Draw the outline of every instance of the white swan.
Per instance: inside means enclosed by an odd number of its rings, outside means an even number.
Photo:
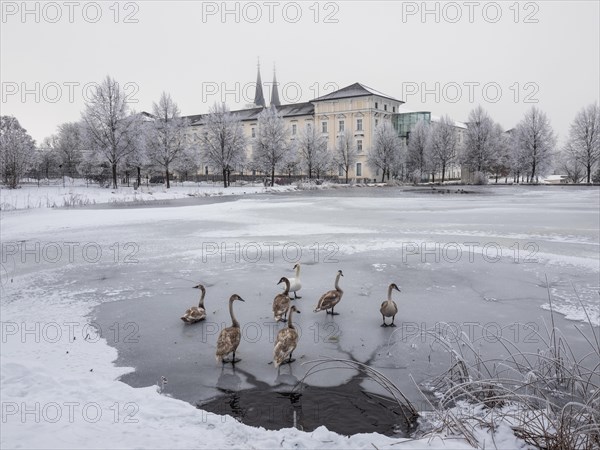
[[[395,316],[398,312],[398,308],[396,304],[392,299],[392,290],[394,289],[400,292],[400,290],[396,284],[393,283],[388,286],[388,299],[381,304],[380,311],[382,315],[383,321],[382,327],[386,327],[388,326],[393,327],[397,326],[394,323]],[[385,317],[392,317],[392,321],[390,325],[387,325],[385,321]]]
[[[301,313],[293,304],[288,310],[287,326],[278,332],[274,349],[273,365],[277,368],[283,364],[288,364],[293,362],[292,355],[293,352],[297,346],[299,335],[292,322],[292,316],[293,312]]]
[[[241,336],[240,325],[235,316],[233,310],[233,302],[237,300],[244,302],[244,300],[239,295],[235,294],[229,298],[229,310],[232,322],[232,326],[223,329],[220,333],[217,341],[216,356],[217,363],[230,363],[234,364],[241,360],[235,358],[235,353],[240,342]],[[225,360],[224,357],[233,352],[232,358],[229,360]]]
[[[201,290],[201,297],[198,305],[190,308],[186,310],[185,314],[181,318],[181,320],[187,323],[193,323],[206,319],[206,313],[204,305],[205,292],[206,294],[205,288],[201,283],[193,287]]]
[[[339,286],[339,278],[344,275],[341,270],[339,270],[336,277],[335,284],[335,289],[329,291],[322,295],[318,302],[317,306],[314,310],[314,312],[318,312],[324,310],[326,311],[326,314],[338,315],[339,313],[334,313],[334,307],[339,303],[341,299],[343,294],[343,290]],[[331,309],[331,313],[327,310]]]
[[[290,285],[289,291],[294,293],[294,299],[298,299],[302,297],[298,296],[297,295],[297,291],[298,291],[302,288],[300,277],[300,264],[298,263],[294,265],[295,273],[295,277],[289,279]]]

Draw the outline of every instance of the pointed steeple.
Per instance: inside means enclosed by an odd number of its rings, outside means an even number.
[[[271,100],[270,105],[280,106],[280,101],[278,91],[278,84],[276,78],[276,71],[275,66],[274,64],[273,73],[273,83],[271,96]]]
[[[260,71],[260,61],[258,61],[257,76],[256,88],[255,95],[254,103],[257,107],[260,106],[264,107],[267,105],[266,104],[263,93],[261,76]]]

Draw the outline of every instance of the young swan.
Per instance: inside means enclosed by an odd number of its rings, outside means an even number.
[[[299,339],[298,333],[292,323],[292,316],[293,312],[301,313],[294,304],[288,310],[287,326],[278,332],[274,349],[273,365],[277,368],[283,364],[288,364],[296,361],[292,358],[292,354],[296,347]]]
[[[234,364],[240,361],[240,359],[236,359],[235,354],[241,338],[240,325],[235,316],[233,310],[233,302],[237,300],[244,302],[244,300],[239,295],[235,294],[229,298],[229,310],[232,322],[232,326],[223,329],[218,336],[216,352],[216,359],[218,363],[230,363]],[[231,359],[226,360],[224,357],[231,353],[233,354]]]
[[[398,310],[396,303],[392,299],[392,290],[394,289],[400,292],[400,290],[395,283],[391,283],[388,288],[388,299],[381,304],[380,311],[382,315],[383,321],[382,327],[395,327],[394,320]],[[385,319],[387,317],[392,317],[392,321],[390,325],[386,324]]]
[[[301,290],[300,269],[300,265],[299,263],[294,265],[295,273],[295,277],[289,279],[290,283],[290,286],[289,291],[294,293],[294,299],[299,299],[302,297],[298,296],[297,295],[297,291]]]
[[[291,300],[289,296],[290,282],[287,277],[282,277],[277,284],[285,283],[285,289],[284,293],[276,295],[273,302],[273,314],[276,321],[286,322],[285,315],[289,307]]]
[[[338,315],[339,313],[334,313],[334,307],[339,303],[341,299],[343,294],[343,290],[339,286],[339,280],[341,276],[343,276],[342,270],[338,270],[335,282],[335,289],[329,291],[322,295],[318,302],[317,306],[314,310],[314,312],[318,312],[324,310],[326,311],[326,314]],[[327,311],[331,308],[331,312]]]
[[[193,287],[201,290],[201,297],[198,305],[190,308],[186,310],[185,314],[181,318],[181,320],[187,323],[193,323],[206,319],[206,313],[204,305],[205,292],[206,294],[205,288],[201,283]]]

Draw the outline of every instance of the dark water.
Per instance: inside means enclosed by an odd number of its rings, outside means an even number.
[[[257,387],[238,391],[221,387],[219,396],[209,400],[195,403],[200,409],[220,415],[229,415],[248,425],[274,430],[293,427],[306,431],[312,431],[322,425],[335,432],[346,435],[376,432],[390,436],[408,436],[415,428],[416,422],[409,412],[393,401],[364,391],[360,386],[361,378],[357,377],[340,386],[323,388],[292,382],[286,385],[286,375],[281,375],[282,385],[272,386],[258,382]],[[223,377],[230,381],[235,379],[239,369],[225,368]]]

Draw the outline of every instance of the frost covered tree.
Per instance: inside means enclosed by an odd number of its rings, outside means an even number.
[[[154,164],[162,168],[165,174],[166,188],[170,189],[170,181],[171,169],[185,151],[187,141],[185,132],[188,126],[188,121],[181,117],[178,105],[174,102],[169,94],[163,92],[158,103],[153,103],[153,114],[154,118],[147,130],[146,145],[149,160]]]
[[[189,144],[180,155],[178,159],[175,162],[174,168],[178,173],[183,181],[188,181],[192,175],[196,175],[201,168],[201,157],[197,147]]]
[[[496,145],[496,154],[491,163],[490,167],[490,171],[494,176],[496,184],[498,182],[499,177],[507,177],[511,169],[510,157],[511,151],[511,136],[505,133],[499,124],[495,124],[495,129],[494,129]]]
[[[85,144],[83,124],[76,122],[74,123],[64,123],[58,127],[58,133],[55,138],[55,150],[65,173],[72,178],[77,174],[77,167],[81,161],[83,148]]]
[[[529,178],[532,183],[540,175],[545,174],[550,167],[552,156],[556,142],[556,138],[546,114],[534,106],[530,110],[526,112],[525,116],[519,123],[516,128],[516,144],[517,148],[522,154],[528,166],[529,172]]]
[[[352,133],[348,130],[344,130],[338,134],[333,161],[340,167],[341,167],[345,175],[345,182],[348,183],[349,177],[349,170],[355,163],[357,159],[357,150]]]
[[[291,149],[288,143],[289,135],[289,131],[282,117],[277,111],[276,107],[272,105],[270,108],[266,108],[258,115],[258,127],[253,148],[253,157],[254,165],[270,175],[272,186],[274,183],[276,169],[281,169],[290,161],[288,153]]]
[[[424,120],[419,120],[413,127],[409,135],[407,148],[406,165],[407,171],[415,183],[419,182],[428,171],[426,161],[427,153],[426,155],[430,131],[430,124]]]
[[[431,124],[431,131],[426,153],[428,156],[429,166],[441,171],[441,182],[444,183],[446,171],[449,166],[454,163],[457,157],[458,143],[458,137],[454,126],[454,122],[448,116],[444,116],[440,122]]]
[[[577,114],[570,128],[568,141],[563,151],[568,155],[564,158],[572,164],[580,164],[585,170],[587,183],[591,182],[593,170],[597,166],[600,159],[600,108],[596,102],[580,110]]]
[[[112,172],[112,182],[113,188],[117,188],[117,169],[127,156],[136,150],[136,146],[140,143],[139,136],[141,132],[142,123],[141,116],[136,114],[131,115],[126,95],[116,80],[107,76],[99,86],[94,90],[86,104],[83,116],[87,140],[92,151],[103,160],[109,164]]]
[[[16,118],[12,116],[0,116],[0,169],[3,181],[11,189],[17,188],[20,180],[31,166],[35,155],[35,142],[23,127],[21,126]]]
[[[558,170],[566,175],[568,181],[572,183],[579,183],[586,179],[586,169],[575,156],[576,152],[570,147],[570,143],[568,141],[563,150],[557,157],[557,161],[556,166]]]
[[[236,167],[244,164],[246,157],[246,140],[243,131],[242,124],[238,117],[231,113],[225,104],[215,104],[209,111],[203,120],[203,126],[199,137],[200,145],[204,159],[208,165],[218,169],[222,172],[223,176],[224,188],[228,187],[228,175],[231,170]]]
[[[374,170],[381,170],[382,174],[381,182],[383,182],[387,174],[389,180],[392,169],[396,169],[398,161],[401,161],[401,156],[402,145],[397,133],[390,122],[386,121],[379,124],[374,131],[373,144],[367,155],[367,164]]]
[[[310,126],[301,131],[297,148],[299,158],[307,173],[310,180],[314,173],[318,173],[326,170],[326,164],[323,164],[328,160],[327,140],[323,134],[317,131],[316,127]]]
[[[461,162],[472,171],[480,173],[484,173],[490,170],[496,156],[497,144],[495,129],[495,125],[492,119],[482,107],[480,106],[471,111],[469,115],[461,159]]]

